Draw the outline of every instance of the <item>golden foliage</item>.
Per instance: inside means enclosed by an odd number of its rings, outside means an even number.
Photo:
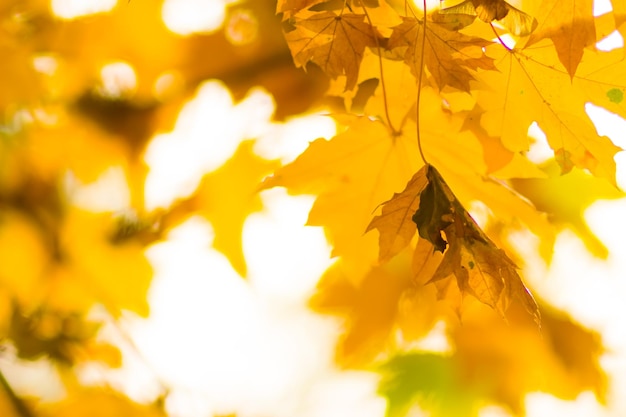
[[[385,359],[381,392],[389,401],[388,415],[403,416],[414,400],[427,402],[440,415],[476,415],[479,402],[499,403],[521,413],[524,394],[537,389],[570,399],[588,388],[603,396],[606,382],[597,358],[604,351],[599,336],[554,311],[545,300],[537,304],[517,271],[518,258],[506,241],[512,230],[527,229],[541,239],[544,253],[549,253],[559,227],[571,226],[597,256],[607,251],[582,220],[582,210],[600,198],[617,198],[615,154],[620,150],[609,138],[599,135],[584,107],[590,102],[626,118],[624,46],[605,52],[594,48],[598,38],[616,30],[626,36],[626,10],[621,0],[612,0],[613,12],[594,18],[592,0],[526,0],[517,8],[502,0],[445,1],[439,11],[422,11],[406,0],[249,0],[230,5],[227,14],[241,10],[258,20],[260,31],[234,24],[229,30],[245,32],[246,42],[230,42],[224,28],[183,37],[168,31],[154,2],[120,2],[111,12],[67,20],[52,15],[47,1],[9,1],[0,8],[0,265],[0,336],[11,358],[52,361],[67,388],[67,398],[51,404],[27,400],[1,376],[0,414],[10,416],[165,416],[162,397],[142,406],[114,390],[80,386],[76,364],[98,361],[114,368],[123,362],[117,349],[98,338],[103,319],[91,316],[100,308],[114,322],[126,314],[149,316],[148,292],[153,272],[144,250],[192,215],[203,215],[215,230],[214,248],[223,253],[241,276],[248,274],[242,243],[243,224],[250,214],[264,210],[258,191],[282,186],[290,193],[316,196],[306,224],[323,227],[336,260],[321,278],[310,305],[316,312],[341,316],[344,327],[335,358],[341,367],[368,367]],[[328,140],[316,139],[293,161],[285,164],[256,155],[254,138],[246,138],[228,161],[212,172],[204,173],[190,195],[156,211],[146,207],[144,186],[149,171],[143,155],[151,138],[168,130],[202,81],[219,77],[238,100],[254,85],[263,85],[276,100],[276,119],[324,108],[323,94],[331,95],[337,134]],[[121,203],[90,206],[78,198],[81,189],[97,183],[112,170],[120,171],[129,197]],[[408,352],[441,321],[452,350],[450,358]],[[545,134],[554,158],[542,165],[529,160],[529,127],[535,122]],[[468,408],[461,411],[437,399],[456,394]],[[128,85],[105,72],[116,68],[132,75]],[[416,379],[413,365],[438,378]],[[486,220],[473,215],[475,202],[485,207]]]

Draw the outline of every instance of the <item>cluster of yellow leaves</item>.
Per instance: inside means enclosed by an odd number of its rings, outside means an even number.
[[[594,335],[567,320],[543,313],[542,335],[529,317],[539,321],[538,307],[521,281],[512,258],[496,246],[512,228],[527,227],[550,246],[555,230],[547,218],[573,225],[598,254],[603,250],[581,220],[581,210],[598,196],[616,196],[614,155],[618,150],[607,138],[599,136],[584,110],[589,101],[626,118],[623,47],[606,53],[595,49],[595,42],[615,29],[626,36],[626,10],[621,0],[612,0],[613,12],[594,19],[591,0],[525,0],[515,7],[502,0],[443,1],[441,9],[425,16],[408,2],[389,0],[249,0],[232,7],[248,7],[264,26],[256,41],[234,48],[222,32],[185,38],[167,32],[158,7],[147,1],[120,2],[114,12],[65,22],[50,15],[49,0],[7,0],[0,9],[0,239],[0,338],[25,359],[50,358],[61,368],[92,359],[118,366],[119,353],[96,340],[98,323],[87,319],[94,306],[104,307],[114,319],[127,310],[143,316],[149,313],[146,298],[152,271],[143,253],[146,246],[189,216],[199,214],[212,221],[216,246],[243,277],[247,271],[240,238],[246,216],[260,209],[259,182],[274,170],[260,188],[283,186],[291,192],[317,195],[307,223],[324,227],[338,261],[323,275],[311,304],[319,311],[344,315],[346,326],[336,354],[340,364],[359,366],[398,351],[427,334],[438,321],[445,320],[462,381],[489,388],[484,395],[518,409],[525,391],[540,389],[571,397],[584,388],[602,392],[603,380],[596,361],[601,349]],[[315,70],[307,77],[294,70],[289,54],[297,67],[318,66],[331,80],[328,94],[339,97],[338,134],[330,140],[317,139],[292,163],[282,166],[255,156],[250,142],[244,142],[229,162],[203,178],[193,195],[151,214],[144,209],[143,192],[146,170],[141,157],[148,138],[171,128],[173,116],[201,79],[221,77],[238,97],[252,85],[261,84],[275,95],[278,117],[309,109],[326,84]],[[57,404],[32,406],[12,392],[5,380],[0,399],[0,414],[11,416],[36,408],[41,415],[106,415],[161,416],[161,405],[141,406],[112,391],[70,387],[67,399]],[[71,183],[92,183],[113,166],[122,170],[130,186],[130,205],[122,212],[87,210],[73,199]],[[134,89],[119,96],[106,96],[100,81],[104,64],[127,62],[137,75]],[[525,157],[531,143],[526,131],[533,121],[545,132],[556,162],[538,167]],[[505,227],[500,235],[487,237],[468,211],[474,201],[481,201]],[[582,199],[565,205],[563,193],[568,172],[589,182]],[[506,46],[497,36],[507,32],[515,36],[515,47]],[[506,314],[516,327],[507,327],[500,318]],[[596,184],[600,179],[610,185],[600,192]],[[280,14],[284,37],[273,10]],[[523,346],[525,354],[517,357],[517,346]],[[474,298],[496,310],[496,316]],[[161,81],[175,80],[163,89]]]
[[[333,80],[328,93],[343,100],[335,117],[339,133],[331,140],[316,139],[301,156],[264,181],[264,187],[284,186],[291,192],[317,195],[307,224],[324,226],[338,261],[324,274],[312,303],[316,310],[345,316],[347,330],[337,349],[338,361],[345,365],[365,364],[382,354],[394,353],[404,342],[421,338],[437,320],[445,320],[454,330],[449,334],[460,355],[471,355],[462,368],[483,367],[476,358],[496,347],[490,337],[473,337],[474,349],[465,345],[466,326],[458,327],[449,310],[471,318],[475,307],[466,294],[493,308],[502,317],[516,303],[541,324],[540,309],[524,285],[513,260],[493,242],[503,241],[509,231],[525,226],[542,239],[542,252],[548,259],[557,226],[571,225],[598,256],[607,252],[584,224],[581,211],[598,196],[617,197],[614,156],[620,150],[609,138],[599,135],[584,108],[589,102],[626,117],[624,102],[626,64],[623,46],[607,52],[596,49],[596,42],[616,29],[624,33],[624,6],[616,0],[607,16],[594,17],[592,0],[526,0],[512,5],[502,0],[443,1],[440,9],[426,13],[408,2],[378,1],[278,1],[277,12],[282,16],[286,39],[297,67],[318,66]],[[535,334],[526,364],[501,372],[534,381],[543,380],[532,373],[559,358],[575,355],[574,350],[555,351]],[[556,381],[497,387],[490,395],[518,410],[523,391],[542,388],[561,395],[569,377],[561,363]],[[534,122],[540,127],[554,153],[553,163],[537,165],[526,157],[533,141],[527,132]],[[475,200],[487,206],[491,216],[503,225],[496,236],[489,238],[467,210]],[[499,338],[512,352],[537,330],[526,327],[521,331],[510,329],[510,338]],[[544,332],[562,332],[568,326],[584,338],[590,335],[568,321],[553,322],[551,315],[543,324]],[[597,369],[598,344],[593,346],[594,356],[577,356],[577,369]],[[602,378],[596,375],[569,391],[567,396],[588,386],[602,392]],[[579,201],[576,188],[578,184],[590,184]],[[502,363],[517,362],[507,355]],[[496,381],[504,375],[490,375]]]

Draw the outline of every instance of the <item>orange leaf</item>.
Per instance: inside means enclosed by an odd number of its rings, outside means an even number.
[[[470,92],[469,81],[474,78],[469,70],[484,69],[495,69],[492,60],[485,55],[482,48],[491,43],[481,38],[468,36],[456,31],[447,29],[446,25],[428,21],[426,25],[426,37],[425,50],[421,51],[422,39],[424,32],[423,20],[405,17],[402,24],[395,27],[387,45],[387,49],[405,48],[404,59],[414,76],[418,77],[421,69],[421,57],[424,53],[424,63],[433,77],[440,90],[446,85]]]
[[[298,67],[305,67],[310,60],[324,70],[330,77],[334,79],[340,76],[346,76],[346,91],[354,88],[357,82],[360,64],[366,47],[375,47],[377,43],[376,38],[378,34],[372,26],[365,22],[365,15],[346,13],[337,14],[331,11],[316,13],[306,18],[295,17],[294,29],[285,34],[294,60]]]
[[[442,7],[441,12],[444,14],[476,15],[483,21],[489,23],[495,20],[499,21],[513,34],[517,36],[525,36],[531,33],[537,24],[536,20],[531,16],[512,6],[503,0],[467,0],[459,4],[451,6],[446,6],[447,0],[442,0]]]
[[[512,308],[510,314],[514,324],[505,323],[479,309],[468,311],[464,316],[462,325],[455,327],[451,333],[452,342],[457,348],[455,355],[465,384],[483,386],[489,393],[489,397],[496,401],[506,404],[518,415],[522,415],[524,397],[531,391],[545,391],[565,399],[575,399],[582,391],[593,390],[601,402],[605,394],[606,378],[598,362],[604,351],[601,344],[600,335],[573,322],[562,313],[545,306],[540,331],[523,317],[521,309]]]
[[[347,329],[340,341],[337,350],[338,360],[342,363],[358,363],[373,358],[380,351],[392,328],[397,312],[399,299],[402,293],[410,284],[410,274],[393,273],[386,267],[373,268],[359,284],[352,284],[348,277],[344,276],[338,264],[325,273],[320,282],[317,295],[312,299],[312,307],[320,312],[340,314],[345,316],[347,320]]]
[[[524,286],[516,270],[516,266],[482,231],[456,198],[439,173],[432,165],[427,165],[427,175],[429,183],[420,194],[420,205],[413,218],[422,237],[430,241],[436,249],[444,253],[444,258],[430,281],[437,281],[454,274],[459,288],[463,293],[469,293],[482,302],[492,307],[503,316],[511,301],[516,298],[539,323],[540,318],[538,308],[531,294]]]
[[[81,416],[102,417],[118,416],[131,417],[163,417],[164,413],[155,405],[146,405],[137,403],[126,397],[109,389],[86,388],[81,391],[71,392],[66,399],[56,403],[42,405],[40,408],[41,415],[45,417],[77,417]]]
[[[409,220],[410,215],[416,211],[419,206],[420,200],[420,194],[427,184],[426,173],[426,166],[422,167],[407,184],[406,188],[400,194],[394,194],[393,198],[384,203],[381,215],[375,217],[367,227],[366,232],[375,228],[379,230],[379,244],[380,248],[379,257],[379,262],[385,262],[395,255],[401,250],[408,245],[416,230],[415,224]]]

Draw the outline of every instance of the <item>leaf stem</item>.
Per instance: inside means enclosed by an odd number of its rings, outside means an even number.
[[[383,96],[383,100],[385,115],[389,129],[390,129],[393,136],[395,136],[399,133],[394,127],[390,118],[388,102],[385,82],[383,68],[383,60],[382,60],[380,43],[374,26],[365,6],[361,0],[361,6],[368,22],[372,30],[378,54],[378,58],[380,77],[381,87]]]
[[[511,52],[512,52],[512,48],[506,45],[497,32],[495,28],[492,23],[489,23],[492,29],[500,44],[506,49]]]
[[[427,8],[426,4],[426,0],[423,0],[423,32],[421,49],[420,60],[420,69],[418,79],[417,91],[416,96],[416,132],[418,148],[421,158],[426,165],[428,162],[424,154],[422,147],[420,131],[420,105],[422,85],[422,79],[424,74],[425,54],[426,32]]]

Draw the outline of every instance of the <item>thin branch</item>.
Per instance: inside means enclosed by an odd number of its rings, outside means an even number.
[[[426,4],[426,0],[423,0],[423,31],[421,52],[420,61],[420,69],[418,79],[417,91],[416,104],[416,129],[418,149],[421,157],[424,163],[429,164],[424,154],[422,147],[420,131],[420,105],[422,85],[422,79],[424,74],[425,56],[426,32],[427,8]]]
[[[396,136],[398,133],[394,127],[391,120],[390,116],[389,111],[386,88],[384,76],[383,67],[382,53],[378,37],[374,26],[365,6],[361,0],[361,6],[368,22],[372,30],[372,34],[375,40],[377,50],[381,85],[385,115],[389,129],[391,130],[393,136]]]

